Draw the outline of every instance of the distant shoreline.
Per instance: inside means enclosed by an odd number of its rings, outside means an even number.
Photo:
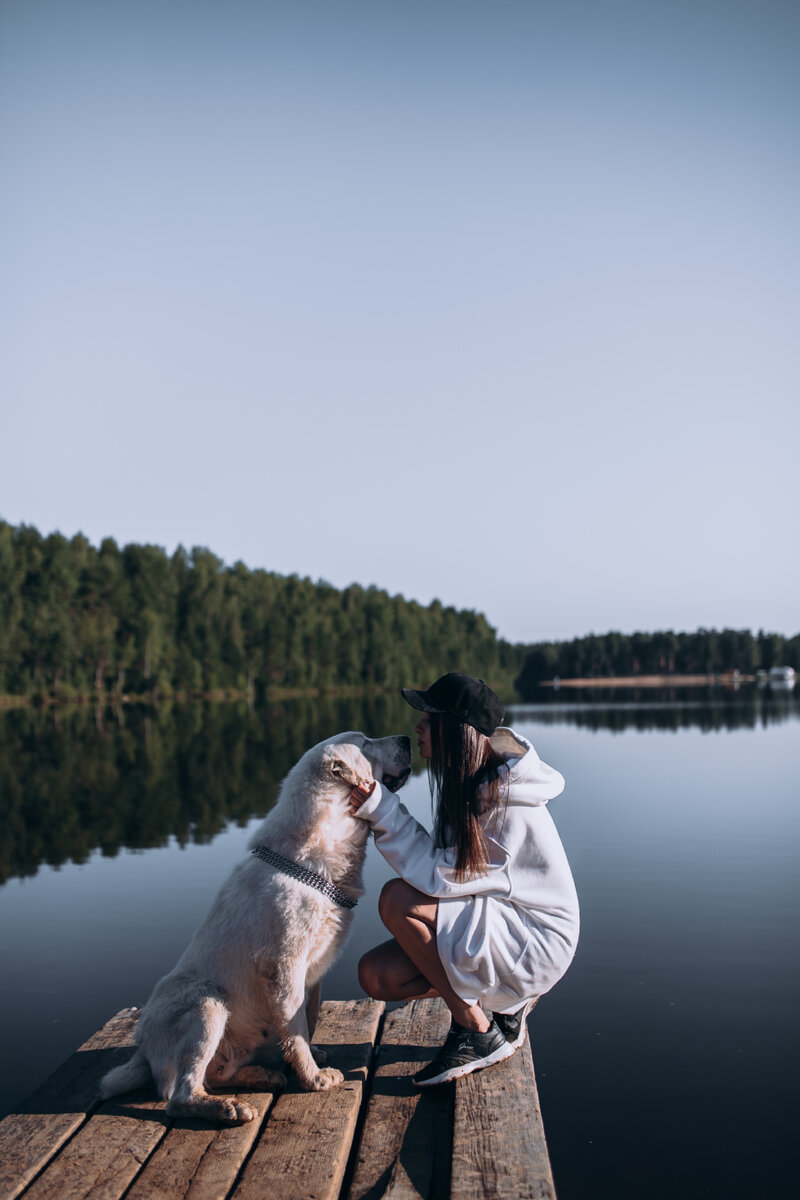
[[[553,688],[602,687],[642,687],[647,688],[677,686],[708,686],[717,685],[730,686],[734,684],[755,682],[755,675],[728,674],[654,675],[573,678],[559,678],[540,682],[539,686]]]
[[[205,692],[139,693],[97,692],[58,696],[42,694],[27,696],[0,693],[0,710],[28,707],[46,708],[68,706],[103,708],[141,705],[156,706],[161,704],[201,702],[227,702],[268,703],[301,698],[354,698],[391,693],[394,689],[374,686],[368,687],[344,686],[336,688],[309,687],[305,688],[274,687],[266,689],[257,702],[252,691],[233,689],[218,689]],[[585,688],[640,688],[714,686],[730,687],[742,683],[755,683],[755,675],[727,674],[687,674],[562,678],[541,681],[538,686],[555,690]],[[520,698],[507,700],[507,707],[523,702]]]
[[[0,708],[80,706],[87,707],[116,707],[136,705],[152,706],[167,703],[208,702],[241,702],[256,703],[255,695],[252,691],[229,688],[198,692],[177,691],[173,692],[149,692],[137,693],[95,692],[56,696],[40,693],[30,696],[0,694]],[[337,688],[310,687],[306,688],[275,687],[266,689],[259,699],[259,703],[290,699],[323,697],[344,698],[382,694],[388,689],[368,687],[342,686]]]

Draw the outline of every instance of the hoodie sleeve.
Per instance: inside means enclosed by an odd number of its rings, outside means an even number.
[[[437,848],[427,830],[410,815],[404,805],[378,783],[372,795],[359,809],[356,816],[370,822],[377,846],[383,856],[401,878],[428,896],[442,898],[482,894],[510,895],[511,883],[509,872],[510,850],[485,831],[489,858],[487,873],[458,882],[455,877],[455,851],[451,848]]]

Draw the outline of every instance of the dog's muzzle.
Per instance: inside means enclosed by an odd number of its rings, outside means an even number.
[[[381,783],[390,791],[394,793],[405,784],[411,773],[410,767],[398,775],[383,774]]]

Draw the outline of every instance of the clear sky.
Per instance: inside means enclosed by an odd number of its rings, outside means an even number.
[[[345,585],[352,581],[484,612],[504,637],[527,641],[605,631],[726,625],[798,632],[798,389],[800,6],[792,0],[325,1],[287,0],[4,0],[0,12],[0,516],[13,523],[163,545],[207,545],[225,559]]]

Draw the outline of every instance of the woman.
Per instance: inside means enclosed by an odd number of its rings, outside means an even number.
[[[367,995],[386,1000],[441,996],[452,1014],[451,1032],[433,1062],[413,1078],[418,1087],[449,1081],[510,1056],[524,1039],[526,1012],[563,976],[575,952],[579,926],[578,902],[569,866],[546,803],[564,789],[563,777],[540,760],[529,741],[500,724],[505,713],[496,695],[483,681],[458,672],[441,676],[427,691],[401,690],[406,701],[424,714],[415,729],[421,756],[426,759],[436,802],[433,838],[391,793],[375,785],[368,794],[352,790],[351,813],[370,822],[378,848],[400,877],[384,885],[379,904],[380,917],[394,937],[365,954],[359,965],[359,979]]]

